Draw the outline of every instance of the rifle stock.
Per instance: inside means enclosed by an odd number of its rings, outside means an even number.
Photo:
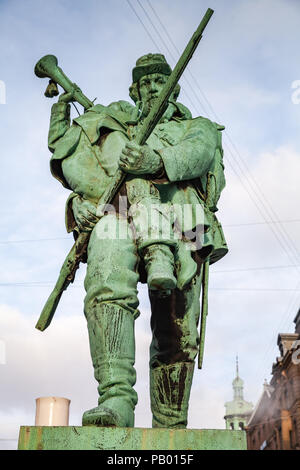
[[[201,306],[200,329],[199,341],[198,364],[198,369],[202,369],[203,359],[204,354],[205,336],[206,326],[206,322],[208,311],[208,291],[209,269],[209,260],[206,260],[203,265],[202,270],[202,291]]]
[[[89,232],[82,232],[78,237],[68,254],[63,264],[57,281],[53,290],[47,300],[35,328],[43,332],[50,324],[54,315],[62,294],[64,290],[66,290],[70,283],[74,281],[76,270],[77,270],[89,240]]]
[[[208,293],[209,271],[210,261],[208,257],[204,262],[202,270],[202,294],[201,305],[200,328],[199,341],[198,364],[198,368],[202,369],[203,360],[204,354],[205,336],[206,330],[206,321],[208,313]],[[210,171],[207,176],[206,195],[206,204],[209,209],[212,204],[212,182],[213,175]],[[212,227],[214,222],[211,216],[210,221]]]

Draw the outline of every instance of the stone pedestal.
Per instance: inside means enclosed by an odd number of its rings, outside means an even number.
[[[21,426],[18,447],[19,450],[246,450],[246,435],[245,431],[240,431],[213,429],[181,429],[175,430],[160,428],[153,429],[141,428],[130,428],[100,427],[88,426],[84,427],[76,426],[51,426],[47,427],[37,426]]]

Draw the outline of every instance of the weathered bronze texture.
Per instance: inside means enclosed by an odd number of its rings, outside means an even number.
[[[67,427],[55,426],[57,427],[21,426],[17,450],[112,450],[107,460],[107,464],[127,464],[128,468],[143,466],[139,465],[141,458],[137,452],[136,457],[123,456],[117,451],[124,450],[130,451],[159,450],[187,450],[186,454],[194,450],[246,450],[246,431],[237,431],[217,429],[176,429],[114,428],[103,428],[72,426]],[[152,457],[152,464],[180,464],[196,462],[196,457],[188,462],[188,455],[182,457],[176,453],[169,453],[167,461],[164,452],[158,461],[159,455]]]
[[[134,69],[130,95],[136,106],[124,101],[113,102],[108,106],[92,104],[81,91],[60,69],[54,56],[45,56],[36,66],[37,76],[47,76],[66,90],[52,107],[48,145],[53,154],[50,164],[52,174],[67,188],[73,191],[68,199],[66,209],[66,223],[68,232],[73,232],[76,242],[66,259],[55,287],[44,308],[36,327],[42,331],[50,324],[62,292],[74,278],[77,267],[82,260],[87,262],[84,309],[88,327],[91,354],[99,395],[98,406],[83,413],[83,425],[133,427],[137,395],[134,389],[136,375],[134,367],[135,357],[134,322],[139,314],[137,292],[138,280],[148,284],[152,315],[151,319],[152,341],[150,348],[150,390],[153,427],[185,428],[187,424],[188,405],[194,370],[194,362],[200,347],[199,366],[202,366],[207,305],[208,267],[226,254],[228,250],[221,226],[215,215],[220,194],[225,185],[221,131],[225,128],[202,117],[193,118],[189,110],[177,101],[180,88],[177,82],[201,39],[202,33],[213,12],[209,9],[189,43],[173,72],[162,54],[148,54],[138,59]],[[84,114],[70,122],[70,104],[77,100],[85,109]],[[201,331],[200,340],[197,328],[199,322],[201,285],[203,285]]]

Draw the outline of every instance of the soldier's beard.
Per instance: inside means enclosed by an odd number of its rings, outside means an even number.
[[[147,117],[155,102],[157,98],[156,96],[155,98],[151,98],[147,100],[142,102],[142,109],[141,116],[142,118]]]
[[[155,97],[142,102],[141,105],[141,116],[140,116],[142,119],[146,117],[147,117],[154,105],[157,99],[157,97]],[[167,117],[171,114],[173,114],[173,112],[171,111],[174,109],[174,105],[169,102],[167,107],[161,119],[163,119],[164,116]]]

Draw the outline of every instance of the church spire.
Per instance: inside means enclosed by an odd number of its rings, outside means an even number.
[[[242,379],[239,376],[239,371],[238,356],[236,356],[236,376],[232,383],[234,392],[234,400],[243,400],[243,387],[244,383]]]
[[[245,401],[243,395],[244,382],[239,375],[239,365],[238,356],[236,356],[236,376],[233,381],[232,384],[234,392],[234,396],[233,401],[225,403],[226,413],[224,417],[226,422],[226,429],[243,429],[246,424],[248,419],[251,414],[253,407],[251,403]]]

